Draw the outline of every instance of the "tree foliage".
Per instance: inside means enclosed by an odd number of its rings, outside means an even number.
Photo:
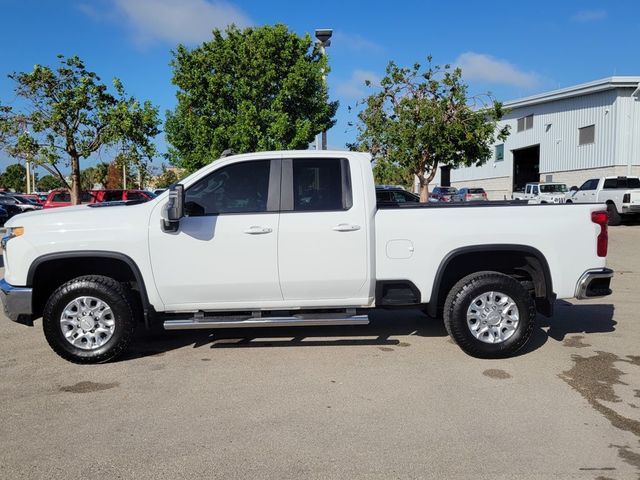
[[[26,169],[23,165],[15,163],[8,166],[2,174],[0,174],[0,187],[17,192],[21,192],[26,191]]]
[[[327,62],[308,34],[301,37],[283,25],[257,27],[241,30],[232,25],[224,33],[214,29],[213,39],[191,50],[181,45],[177,47],[171,64],[174,70],[172,82],[178,87],[176,110],[168,113],[165,128],[170,146],[168,156],[171,163],[191,172],[217,159],[224,150],[231,149],[237,153],[265,150],[306,148],[317,134],[333,126],[338,102],[329,102],[327,90],[323,77],[328,71]]]
[[[177,182],[179,179],[176,173],[173,169],[168,169],[163,164],[161,173],[155,180],[155,188],[167,188],[171,185]]]
[[[419,179],[421,201],[427,201],[429,184],[433,179],[439,166],[449,166],[453,167],[479,165],[487,161],[492,155],[492,145],[496,138],[505,139],[509,132],[507,127],[496,132],[496,123],[504,114],[502,104],[492,99],[488,94],[472,97],[467,94],[468,86],[463,82],[461,69],[431,64],[433,58],[429,57],[425,69],[418,62],[409,68],[399,67],[393,61],[388,64],[386,74],[380,83],[380,89],[364,100],[365,107],[359,114],[359,129],[358,142],[351,147],[372,152],[377,181],[402,184],[413,183],[413,175]]]
[[[83,61],[77,56],[67,57],[59,55],[59,66],[55,69],[37,64],[31,72],[13,73],[8,76],[15,82],[15,94],[20,100],[20,109],[0,104],[0,143],[10,155],[28,158],[54,172],[66,185],[66,180],[60,169],[60,165],[71,166],[71,181],[72,203],[78,203],[80,188],[80,161],[87,158],[103,147],[125,144],[131,150],[135,150],[141,157],[150,158],[156,153],[152,138],[158,134],[160,122],[157,108],[147,101],[142,103],[127,95],[121,82],[113,78],[113,94],[94,72],[87,70]]]
[[[59,176],[49,175],[44,175],[43,177],[37,180],[36,184],[38,192],[39,191],[49,192],[48,191],[64,187],[66,185],[62,181]]]

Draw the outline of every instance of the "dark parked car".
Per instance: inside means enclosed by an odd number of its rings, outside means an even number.
[[[19,207],[16,200],[10,196],[6,195],[0,195],[0,205],[7,213],[9,218],[14,216],[23,212],[23,209]]]
[[[430,197],[440,202],[454,202],[461,201],[461,199],[456,188],[452,187],[435,187],[432,191]]]
[[[419,196],[407,191],[400,187],[384,185],[378,185],[376,188],[376,198],[378,203],[396,203],[419,202]]]
[[[2,207],[0,207],[0,226],[3,226],[5,222],[9,219],[9,215],[6,209]]]

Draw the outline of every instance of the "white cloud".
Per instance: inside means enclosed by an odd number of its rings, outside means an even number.
[[[358,34],[351,34],[340,31],[336,31],[332,40],[336,48],[359,52],[363,52],[366,51],[376,53],[384,51],[384,47]]]
[[[532,72],[524,72],[505,60],[498,59],[486,54],[471,52],[465,52],[458,57],[454,63],[456,67],[462,68],[464,80],[477,80],[495,84],[502,84],[525,88],[531,88],[537,85],[540,80],[538,75]]]
[[[597,21],[605,19],[607,16],[607,12],[604,10],[582,10],[574,14],[571,18],[574,21],[583,23]]]
[[[238,8],[228,2],[215,0],[110,0],[111,8],[106,11],[98,11],[95,7],[88,4],[79,5],[80,10],[94,19],[114,20],[114,17],[125,22],[130,29],[133,38],[136,43],[142,46],[160,41],[173,44],[178,43],[194,44],[210,38],[212,30],[216,28],[222,29],[233,23],[240,27],[245,27],[252,23],[248,16]]]
[[[372,85],[379,85],[381,78],[373,72],[359,69],[355,69],[350,78],[337,84],[336,89],[337,95],[348,98],[361,98],[366,96],[368,92],[365,83],[368,79]]]

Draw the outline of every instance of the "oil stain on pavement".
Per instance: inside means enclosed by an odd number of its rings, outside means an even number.
[[[584,336],[572,336],[574,337],[569,337],[565,338],[563,342],[563,346],[574,348],[583,348],[591,346],[590,344],[583,343]]]
[[[624,401],[615,393],[614,386],[618,385],[629,386],[621,379],[625,373],[616,366],[617,362],[638,366],[638,356],[629,356],[622,358],[612,353],[600,351],[596,351],[594,356],[588,356],[572,355],[573,367],[558,376],[576,391],[597,411],[602,415],[615,427],[621,430],[629,432],[640,438],[640,421],[632,418],[625,417],[609,406],[604,403],[620,403]],[[633,452],[628,445],[611,445],[612,448],[617,448],[619,457],[628,464],[640,469],[640,454]]]
[[[500,369],[489,369],[482,372],[484,373],[482,374],[490,378],[497,379],[507,379],[511,378],[511,375],[505,371]]]
[[[101,391],[110,389],[119,386],[119,382],[107,383],[103,383],[87,381],[82,381],[73,385],[67,386],[63,386],[58,389],[62,392],[75,393],[88,393]]]

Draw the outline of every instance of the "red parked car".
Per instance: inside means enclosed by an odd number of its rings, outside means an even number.
[[[115,201],[129,201],[134,200],[143,201],[147,201],[154,197],[149,193],[141,190],[92,190],[81,192],[81,203],[97,203]],[[44,205],[44,208],[51,208],[62,207],[71,205],[70,192],[67,190],[53,190],[49,195]]]

